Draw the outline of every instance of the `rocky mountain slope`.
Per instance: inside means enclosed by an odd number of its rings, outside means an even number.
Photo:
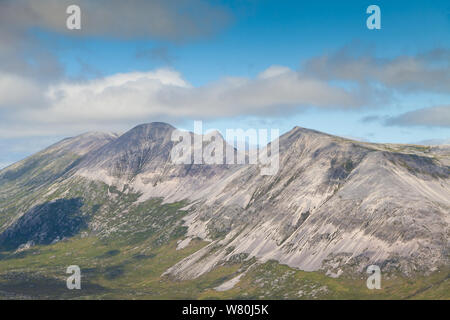
[[[235,261],[245,264],[235,276],[242,276],[257,265],[274,260],[298,270],[318,271],[335,278],[343,274],[361,274],[369,264],[378,264],[384,272],[406,274],[428,274],[449,266],[450,178],[450,148],[363,143],[297,127],[280,137],[280,163],[278,172],[272,176],[260,175],[260,165],[176,165],[170,161],[172,126],[162,123],[153,123],[139,126],[122,135],[92,133],[64,140],[31,157],[0,171],[0,245],[4,251],[49,244],[79,236],[106,239],[123,239],[124,243],[135,243],[152,239],[151,246],[177,241],[177,250],[184,250],[200,240],[206,244],[160,271],[164,277],[181,280],[197,279]]]

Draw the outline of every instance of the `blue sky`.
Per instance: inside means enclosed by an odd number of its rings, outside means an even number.
[[[66,64],[68,76],[80,76],[80,60],[94,67],[105,75],[136,70],[146,70],[169,65],[179,71],[194,85],[201,85],[226,75],[241,76],[254,76],[262,70],[274,64],[284,65],[294,69],[298,68],[302,60],[326,53],[331,53],[344,47],[354,45],[373,52],[378,56],[387,57],[404,54],[411,54],[441,47],[448,47],[450,42],[449,17],[450,6],[447,1],[378,1],[382,14],[382,30],[369,30],[366,26],[366,9],[372,1],[283,1],[282,5],[277,1],[251,1],[247,4],[239,5],[240,1],[222,2],[227,9],[231,11],[232,17],[228,26],[213,36],[191,41],[176,42],[167,40],[133,39],[126,41],[102,37],[78,38],[45,33],[40,33],[46,45],[57,53],[58,57]],[[137,52],[165,47],[169,55],[170,63],[161,59],[136,58]]]
[[[183,1],[183,6],[156,1],[135,1],[135,7],[125,11],[114,1],[95,6],[89,1],[70,1],[80,5],[82,16],[82,31],[66,31],[64,6],[44,0],[39,9],[25,1],[9,9],[24,12],[20,6],[30,5],[36,12],[32,17],[24,16],[9,22],[4,11],[0,48],[0,86],[4,84],[0,106],[0,167],[16,161],[62,138],[92,130],[124,131],[142,122],[167,121],[187,129],[192,129],[193,120],[204,120],[206,128],[216,128],[224,132],[225,128],[279,128],[282,134],[297,125],[355,139],[377,142],[413,143],[431,141],[438,143],[450,139],[450,93],[449,86],[450,3],[445,1],[217,1],[206,3],[200,0]],[[381,30],[369,30],[366,26],[366,8],[373,3],[381,8]],[[286,90],[286,99],[275,91],[270,93],[271,87]],[[24,88],[16,97],[10,88]],[[149,13],[148,19],[142,16],[146,9]],[[267,70],[276,76],[267,78]],[[161,11],[161,16],[149,14]],[[111,104],[110,110],[102,106]],[[92,102],[92,106],[81,107]]]

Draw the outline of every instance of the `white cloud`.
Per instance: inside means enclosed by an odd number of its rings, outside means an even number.
[[[331,86],[326,82],[304,76],[286,67],[272,66],[253,79],[249,78],[228,77],[202,87],[193,87],[177,71],[168,69],[159,69],[155,71],[124,73],[82,82],[63,82],[51,85],[42,91],[41,97],[32,99],[46,102],[45,107],[35,107],[31,104],[26,107],[19,108],[13,103],[4,105],[5,122],[0,129],[0,133],[13,129],[22,133],[37,130],[57,130],[58,126],[65,128],[81,128],[87,124],[136,123],[157,120],[174,121],[188,119],[201,119],[234,116],[239,115],[284,114],[294,112],[301,106],[313,106],[321,108],[346,108],[360,106],[361,102],[357,94],[339,87]],[[11,97],[6,90],[2,99],[12,101],[17,98],[16,93],[23,87],[29,87],[30,95],[35,97],[38,86],[23,78],[11,84]]]
[[[21,108],[25,107],[38,106],[43,103],[42,98],[43,100],[42,92],[43,88],[41,88],[39,84],[32,80],[25,77],[9,73],[0,73],[0,110],[12,107],[15,108]]]
[[[262,79],[266,79],[270,78],[287,74],[291,72],[292,71],[288,68],[283,66],[278,65],[275,65],[271,66],[262,72],[258,75],[258,78]]]

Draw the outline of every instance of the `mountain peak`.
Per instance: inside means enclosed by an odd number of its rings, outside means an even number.
[[[329,137],[334,135],[327,134],[327,133],[316,130],[298,126],[296,126],[286,133],[287,134],[299,133],[306,134],[310,134],[327,136]]]
[[[159,122],[148,123],[139,125],[133,128],[122,135],[119,140],[131,142],[133,141],[135,142],[145,140],[156,140],[163,139],[170,135],[172,131],[176,129],[176,128],[167,123]]]
[[[83,155],[104,145],[118,138],[119,135],[114,133],[96,132],[87,132],[82,134],[64,139],[52,145],[46,149],[41,152],[47,153],[54,152],[71,152],[79,155]]]

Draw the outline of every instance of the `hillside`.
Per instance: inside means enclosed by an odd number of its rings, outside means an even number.
[[[53,297],[58,294],[67,297],[205,298],[209,297],[286,298],[394,298],[430,297],[448,299],[450,192],[450,148],[408,145],[374,144],[350,140],[299,127],[294,128],[280,137],[280,165],[276,176],[262,176],[258,165],[175,165],[170,160],[172,126],[164,123],[139,125],[122,135],[91,133],[64,140],[26,159],[0,171],[0,297]],[[65,266],[79,264],[86,283],[86,290],[70,293],[65,287]],[[365,286],[365,269],[372,264],[380,265],[385,279],[383,292],[370,291]],[[37,291],[36,286],[44,286],[47,290]]]

